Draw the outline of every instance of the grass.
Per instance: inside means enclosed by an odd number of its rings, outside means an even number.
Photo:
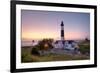
[[[84,56],[78,56],[66,55],[61,55],[53,54],[49,54],[49,55],[38,57],[37,55],[38,59],[38,63],[39,62],[52,61],[63,61],[76,60],[81,60],[90,59],[88,57]]]
[[[22,63],[35,62],[41,62],[54,61],[63,61],[76,60],[84,60],[89,59],[89,57],[84,55],[69,55],[65,54],[67,55],[63,54],[51,54],[40,56],[32,55],[31,52],[32,49],[30,48],[22,48],[22,62],[21,60]]]
[[[37,49],[36,47],[36,51],[31,45],[30,47],[26,46],[27,47],[22,47],[21,52],[21,61],[22,63],[35,62],[41,62],[54,61],[63,61],[76,60],[85,60],[90,58],[90,56],[85,53],[88,53],[89,55],[90,51],[90,42],[83,41],[83,42],[78,43],[80,49],[79,49],[81,53],[80,55],[76,55],[62,54],[50,54],[52,53],[45,55],[38,55],[32,54],[32,47],[33,49],[33,54],[35,52],[36,53]]]
[[[80,49],[79,49],[81,53],[86,54],[86,53],[90,53],[90,42],[83,42],[79,43],[79,45]]]

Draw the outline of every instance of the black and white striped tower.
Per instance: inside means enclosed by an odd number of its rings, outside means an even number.
[[[61,25],[61,39],[63,46],[64,49],[64,25],[62,20]]]

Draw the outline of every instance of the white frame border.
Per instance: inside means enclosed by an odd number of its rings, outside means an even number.
[[[16,8],[16,36],[17,34],[16,39],[16,69],[32,68],[49,67],[62,66],[66,66],[81,65],[94,64],[94,9],[79,8],[64,7],[58,7],[44,6],[29,5],[18,5],[17,3]],[[82,12],[86,13],[90,13],[90,41],[91,39],[90,44],[91,49],[90,52],[90,60],[85,60],[79,61],[77,60],[78,61],[73,60],[75,61],[62,61],[48,62],[41,62],[27,63],[21,63],[21,47],[20,49],[21,45],[21,39],[20,41],[21,37],[20,34],[21,36],[21,9],[34,10],[50,11],[56,11],[71,12],[80,12],[84,13]]]

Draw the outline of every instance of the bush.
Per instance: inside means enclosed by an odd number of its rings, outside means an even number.
[[[53,39],[44,39],[40,41],[39,40],[38,46],[40,50],[49,50],[53,48],[52,41],[53,43]]]
[[[80,47],[80,52],[84,54],[86,53],[90,53],[90,45],[79,45]]]
[[[40,55],[39,50],[39,48],[37,47],[33,47],[31,53],[33,55]]]

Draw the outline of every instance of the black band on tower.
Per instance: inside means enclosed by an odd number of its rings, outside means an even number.
[[[61,30],[61,37],[64,37],[64,30]]]

